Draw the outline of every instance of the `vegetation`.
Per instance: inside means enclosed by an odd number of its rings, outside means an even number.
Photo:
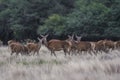
[[[0,47],[0,75],[0,79],[5,80],[119,80],[120,78],[120,51],[118,50],[111,51],[111,52],[107,54],[103,52],[96,55],[92,56],[91,55],[86,53],[78,55],[68,56],[65,57],[63,52],[61,51],[56,52],[57,56],[58,57],[52,56],[51,57],[50,52],[46,47],[42,47],[40,51],[40,55],[30,55],[32,56],[20,55],[16,56],[15,54],[11,56],[8,47],[4,46],[2,47]]]
[[[16,39],[20,40],[22,39],[29,38],[36,39],[39,34],[46,34],[48,33],[52,35],[50,36],[61,36],[71,34],[77,34],[79,35],[84,33],[86,38],[94,38],[93,40],[97,39],[94,37],[101,38],[99,37],[109,38],[120,39],[120,14],[120,0],[0,0],[0,39],[6,42],[10,39]]]

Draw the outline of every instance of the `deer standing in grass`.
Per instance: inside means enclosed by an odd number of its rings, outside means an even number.
[[[51,51],[51,55],[55,54],[53,55],[56,56],[55,51],[58,51],[63,50],[65,54],[66,57],[67,52],[70,56],[71,45],[72,46],[71,42],[67,40],[63,40],[53,39],[47,42],[47,39],[48,35],[45,36],[41,35],[41,36],[43,40],[43,44]]]
[[[16,53],[17,56],[19,53],[24,54],[30,54],[28,52],[28,48],[24,45],[20,44],[22,43],[16,42],[11,42],[13,43],[9,43],[9,46],[11,51],[11,55],[14,53]]]
[[[28,49],[26,45],[20,44],[22,43],[15,41],[17,40],[9,40],[8,43],[8,47],[9,47],[11,51],[11,55],[14,53],[16,53],[17,56],[20,52],[22,55],[28,55],[29,53],[28,54]]]
[[[110,40],[104,40],[104,44],[106,51],[110,51],[115,49],[115,42],[114,42]]]
[[[113,41],[109,40],[101,40],[97,42],[96,41],[95,48],[96,53],[100,52],[103,53],[101,52],[106,52],[106,53],[111,49],[112,51],[115,47],[115,43]]]
[[[11,43],[16,43],[18,41],[14,40],[10,40],[6,43],[8,43],[8,47]]]
[[[120,41],[116,41],[115,44],[115,48],[120,50]]]
[[[78,53],[84,51],[85,52],[89,52],[91,55],[92,47],[92,46],[90,42],[86,41],[81,41],[82,36],[76,36],[77,39],[76,44],[77,51]]]
[[[30,42],[27,43],[28,52],[31,53],[32,51],[34,56],[36,52],[38,56],[39,55],[39,51],[41,47],[42,43],[42,39],[38,38],[39,42],[38,43]]]

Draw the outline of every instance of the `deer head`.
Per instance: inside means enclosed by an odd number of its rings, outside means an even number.
[[[48,34],[44,36],[43,35],[39,35],[42,37],[43,44],[45,44],[46,46],[47,42],[47,38],[49,34]]]
[[[38,36],[37,40],[38,39],[40,44],[42,44],[42,40],[44,39],[40,39]]]
[[[76,36],[78,35],[74,36],[77,38],[77,41],[81,41],[82,36]]]
[[[69,41],[73,41],[74,39],[74,34],[71,35],[73,36],[68,35],[68,39]]]

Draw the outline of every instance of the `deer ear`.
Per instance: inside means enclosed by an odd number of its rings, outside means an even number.
[[[40,42],[41,39],[38,37],[37,38]]]
[[[41,34],[40,35],[41,37],[45,37]]]
[[[76,38],[79,38],[77,37],[79,36],[75,35]]]
[[[72,34],[72,38],[74,38],[74,34]]]
[[[50,35],[48,34],[44,37],[48,37]]]

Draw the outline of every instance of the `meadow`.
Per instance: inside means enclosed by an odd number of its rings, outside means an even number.
[[[4,47],[0,47],[0,80],[119,80],[120,78],[120,51],[118,50],[112,50],[114,51],[107,53],[109,54],[103,53],[99,53],[96,55],[91,56],[90,54],[86,53],[85,53],[78,55],[68,56],[64,56],[64,53],[61,51],[56,52],[57,57],[53,56],[50,55],[50,51],[45,47],[43,45],[39,52],[39,55],[30,55],[32,56],[24,55],[20,55],[16,56],[15,54],[11,56],[10,53],[10,51],[7,46],[2,46]]]

